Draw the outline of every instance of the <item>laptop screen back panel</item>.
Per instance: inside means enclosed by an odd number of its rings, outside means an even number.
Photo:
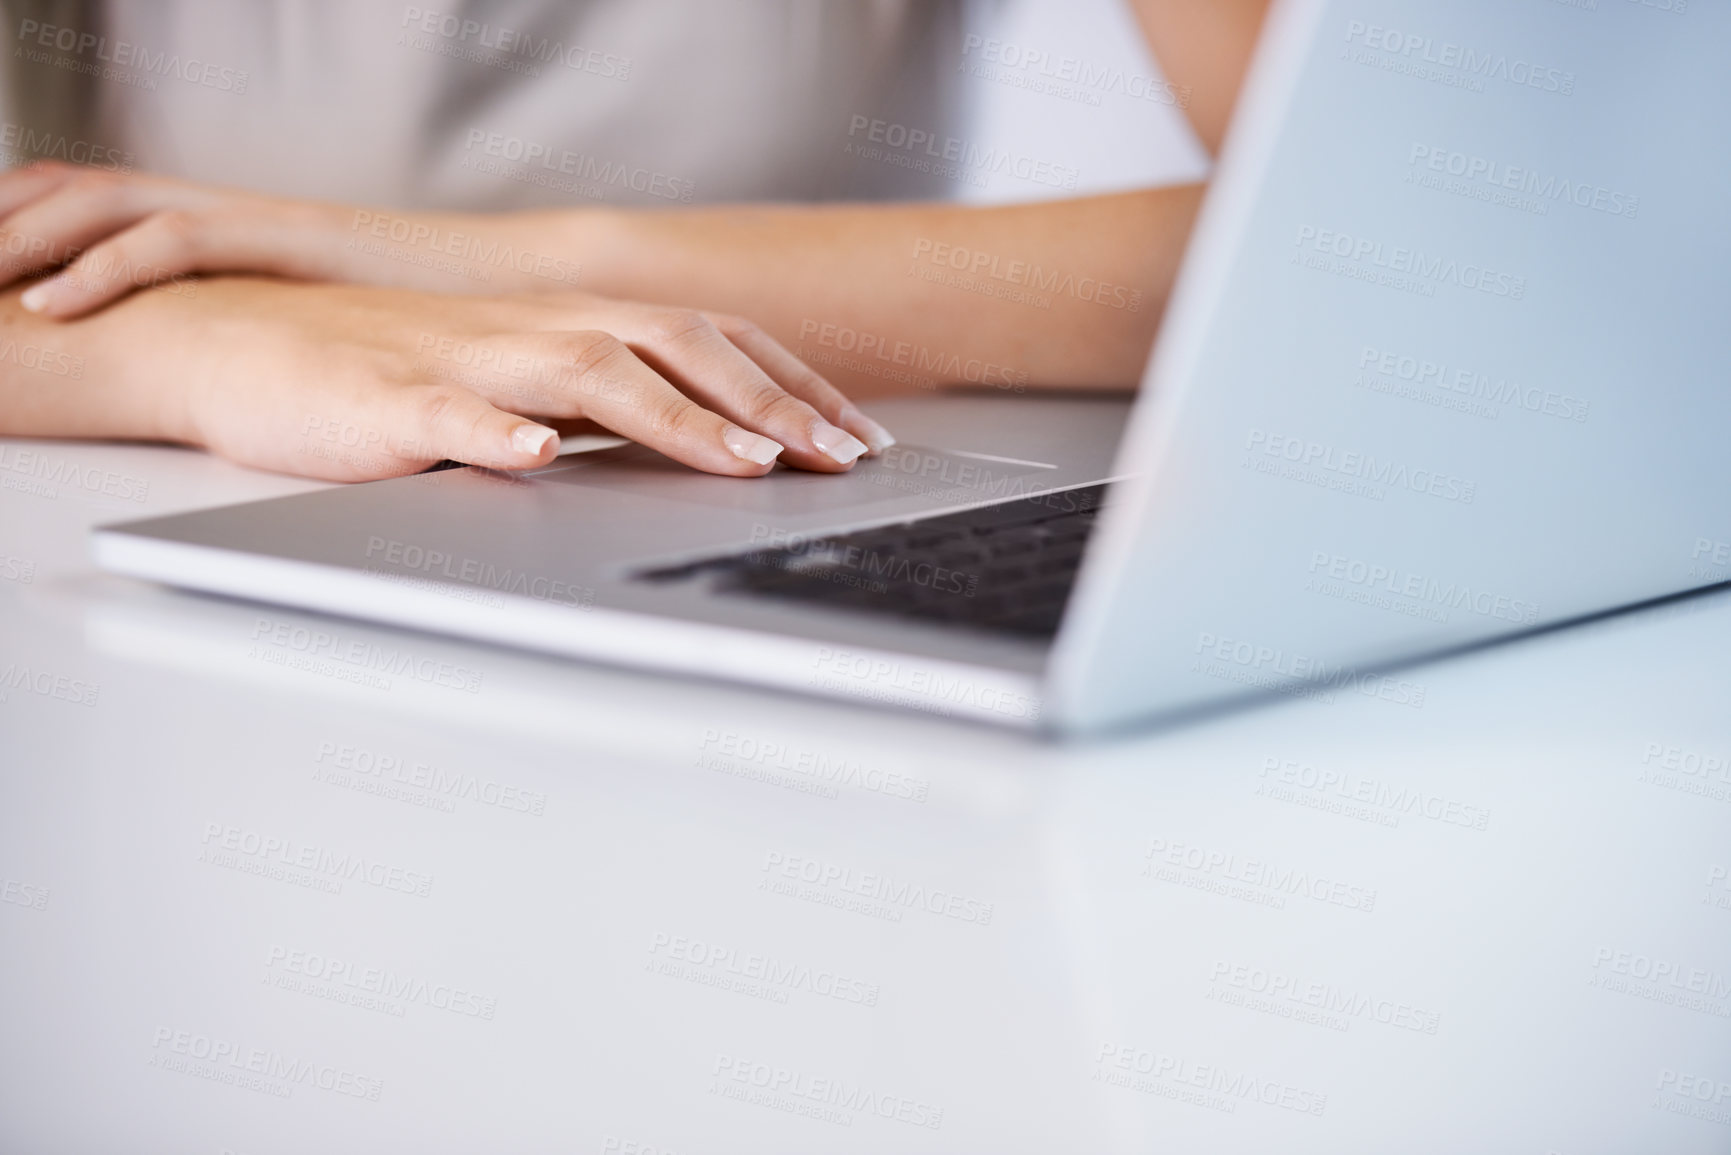
[[[1725,210],[1731,126],[1731,5],[1691,5],[1681,12],[1626,2],[1583,8],[1502,0],[1293,0],[1273,12],[1116,468],[1137,476],[1107,509],[1055,652],[1048,718],[1062,728],[1089,729],[1265,693],[1328,699],[1357,692],[1409,708],[1424,704],[1421,674],[1376,672],[1405,659],[1731,578],[1731,519],[1725,445],[1731,426],[1731,221]]]

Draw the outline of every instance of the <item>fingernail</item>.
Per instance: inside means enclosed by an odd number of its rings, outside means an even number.
[[[20,303],[25,310],[34,313],[39,312],[48,305],[51,295],[49,286],[53,282],[42,282],[33,286],[22,294],[20,298]]]
[[[854,406],[848,405],[843,410],[841,416],[842,421],[864,440],[870,449],[870,454],[874,456],[897,443],[896,438],[881,425],[866,416]]]
[[[812,423],[811,430],[812,441],[819,450],[840,464],[850,464],[867,451],[867,445],[843,430],[819,418]]]
[[[554,429],[531,423],[525,423],[517,426],[512,435],[512,447],[516,453],[538,458],[558,436]]]
[[[729,450],[737,457],[757,465],[767,464],[774,461],[783,450],[783,446],[773,440],[734,426],[728,426],[723,435],[723,440]]]

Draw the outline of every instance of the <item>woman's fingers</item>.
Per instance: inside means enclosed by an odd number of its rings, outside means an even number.
[[[140,287],[150,287],[207,267],[204,263],[203,229],[183,212],[158,212],[90,247],[68,267],[28,289],[19,300],[26,309],[54,319],[69,319],[84,315]]]
[[[471,365],[459,379],[502,408],[559,418],[586,418],[683,463],[708,472],[736,476],[757,476],[769,471],[784,446],[697,404],[639,359],[624,342],[607,333],[587,330],[567,333],[545,333],[487,338],[475,343]]]
[[[733,344],[700,312],[638,306],[622,312],[614,329],[646,360],[696,401],[742,426],[777,441],[786,448],[782,461],[804,469],[833,472],[849,468],[869,446],[829,420],[809,403],[785,391],[764,369]]]
[[[808,403],[828,420],[851,433],[869,447],[869,455],[875,456],[896,443],[896,439],[883,426],[867,417],[836,388],[758,326],[742,318],[724,315],[706,314],[721,333],[759,366],[784,390]]]
[[[75,170],[53,162],[39,162],[29,166],[0,173],[0,221],[57,190],[73,177]],[[13,232],[0,224],[0,287],[57,262],[49,253],[48,240]]]
[[[805,395],[795,395],[700,312],[585,297],[554,301],[499,298],[473,305],[474,319],[512,331],[606,328],[654,380],[656,395],[669,386],[740,430],[777,445],[784,464],[832,473],[849,468],[870,447],[834,418],[844,418],[886,445],[894,440],[852,408],[844,397],[766,336],[740,323],[733,326],[745,341],[774,359],[775,371]],[[507,335],[445,341],[422,333],[423,352],[444,365],[427,365],[432,374],[473,386],[501,407],[553,416],[597,416],[593,404],[619,396],[620,382],[593,370],[594,359]],[[688,463],[713,472],[739,473],[738,467],[719,469],[690,458],[693,446],[674,449],[675,440],[640,437],[619,425],[616,418],[603,423]],[[570,369],[573,361],[586,365],[582,372]]]
[[[0,242],[9,256],[16,254],[18,259],[7,264],[6,280],[63,264],[85,247],[127,228],[156,209],[160,195],[130,179],[100,172],[76,174],[59,186],[9,215],[0,226]]]
[[[0,172],[0,220],[10,215],[22,207],[48,194],[74,177],[81,170],[56,162],[42,161],[20,168]]]
[[[347,482],[385,479],[415,473],[446,459],[498,470],[526,470],[549,463],[557,453],[558,433],[542,424],[499,409],[471,391],[452,384],[416,385],[378,373],[372,365],[336,364],[312,381],[298,375],[291,383],[280,377],[273,382],[268,367],[243,382],[250,388],[259,379],[276,392],[277,413],[263,414],[255,406],[272,404],[270,400],[226,401],[208,409],[194,426],[194,441],[233,460],[300,475]]]
[[[177,275],[201,270],[198,262],[213,252],[225,256],[222,267],[264,271],[249,255],[207,235],[218,221],[211,212],[219,198],[204,190],[101,170],[54,165],[3,174],[0,187],[0,285],[65,264],[69,267],[22,295],[24,307],[51,317],[68,318],[86,313],[138,287],[158,284]]]
[[[558,436],[555,430],[495,407],[478,395],[457,385],[444,384],[398,388],[391,400],[397,411],[391,424],[400,430],[413,431],[400,436],[401,445],[414,448],[405,456],[419,466],[445,459],[502,470],[523,470],[546,464],[557,454]]]

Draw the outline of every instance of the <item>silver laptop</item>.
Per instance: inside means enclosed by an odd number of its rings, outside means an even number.
[[[1204,710],[1255,695],[1324,700],[1360,693],[1404,710],[1425,704],[1418,658],[1731,579],[1731,505],[1724,489],[1731,410],[1731,226],[1725,208],[1731,116],[1731,6],[1491,0],[1283,0],[1273,12],[1137,401],[1054,395],[927,396],[874,408],[902,444],[842,477],[780,470],[752,482],[704,476],[631,444],[572,454],[522,476],[465,468],[103,528],[94,547],[104,568],[187,587],[567,654],[1062,732],[1092,731]],[[277,625],[307,657],[364,667],[374,654],[337,631]]]

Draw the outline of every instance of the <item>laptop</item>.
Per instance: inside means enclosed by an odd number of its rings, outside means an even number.
[[[1403,712],[1426,703],[1419,659],[1731,579],[1731,507],[1724,490],[1731,419],[1731,227],[1724,207],[1731,108],[1731,6],[1490,0],[1279,0],[1272,11],[1141,389],[1134,400],[1045,393],[938,394],[871,407],[902,443],[842,476],[778,470],[757,481],[704,476],[629,443],[587,449],[520,476],[463,468],[101,528],[93,547],[103,568],[183,587],[564,654],[1074,735],[1181,717],[1260,696],[1325,703],[1356,693]],[[364,666],[369,656],[328,631],[264,622],[313,659]]]

